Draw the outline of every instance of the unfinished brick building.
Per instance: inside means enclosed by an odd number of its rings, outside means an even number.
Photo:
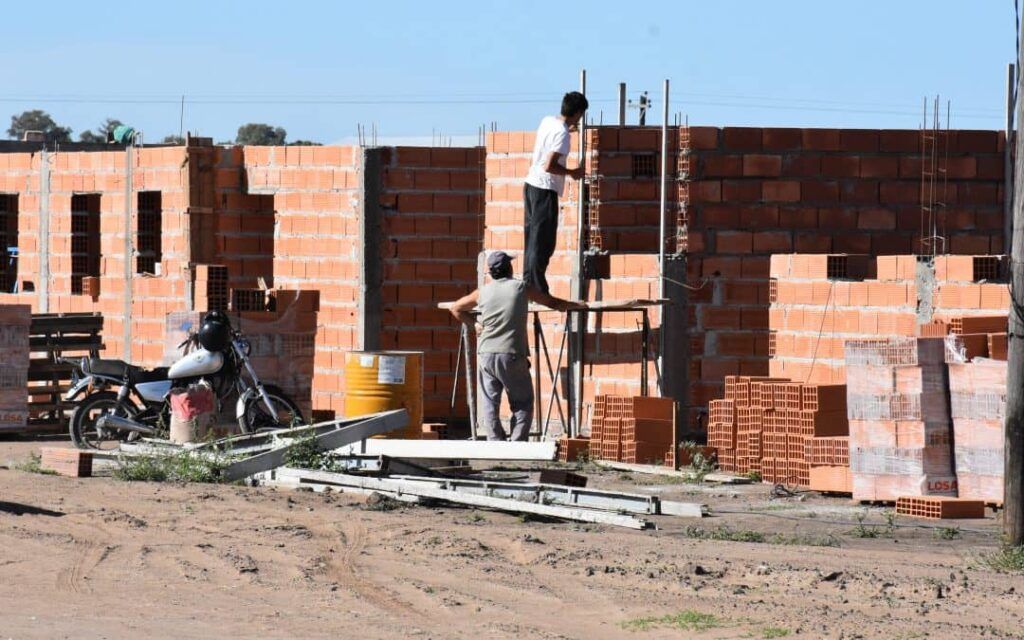
[[[0,303],[24,302],[37,311],[96,311],[104,314],[107,354],[151,365],[163,361],[167,314],[228,306],[241,313],[260,313],[267,301],[259,287],[319,291],[312,407],[339,412],[344,406],[343,353],[353,349],[408,349],[425,351],[425,415],[447,419],[458,334],[452,320],[435,303],[457,298],[479,284],[478,255],[484,249],[522,250],[522,186],[533,145],[533,133],[500,132],[489,135],[486,148],[234,147],[193,139],[185,146],[48,151],[30,143],[7,143],[0,152],[0,232],[17,252],[0,269]],[[724,375],[769,373],[769,258],[778,253],[910,254],[920,250],[921,137],[919,131],[674,127],[669,129],[669,227],[665,314],[654,308],[652,353],[665,344],[663,367],[648,366],[651,391],[676,398],[690,432],[702,433],[704,406],[721,392]],[[591,300],[659,297],[658,249],[660,129],[651,127],[600,127],[588,130],[590,180],[586,183],[583,250],[608,253],[608,278],[585,280],[580,294]],[[945,232],[950,254],[1000,254],[1003,250],[1003,132],[951,131],[947,137]],[[636,394],[640,389],[640,339],[637,314],[590,313],[584,346],[586,363],[582,399],[588,410],[595,393]],[[555,295],[571,296],[578,245],[576,223],[580,186],[569,180],[556,253],[548,272]],[[543,316],[547,342],[557,350],[565,319],[554,313]]]
[[[436,309],[436,301],[462,296],[477,285],[476,264],[482,233],[483,156],[480,148],[223,147],[195,138],[186,146],[130,148],[107,151],[48,151],[30,143],[8,143],[0,157],[0,223],[10,255],[0,273],[0,303],[29,303],[36,312],[102,312],[107,355],[151,366],[165,360],[165,326],[168,314],[228,307],[243,315],[264,313],[267,297],[257,286],[319,291],[312,408],[341,413],[344,405],[343,352],[355,349],[405,349],[426,351],[424,389],[427,416],[447,416],[458,332],[447,314]]]
[[[922,132],[915,130],[673,127],[669,129],[669,237],[666,292],[672,303],[665,309],[663,392],[679,400],[692,432],[702,432],[707,401],[721,395],[724,376],[732,374],[768,375],[769,260],[772,254],[799,252],[886,255],[921,253]],[[589,129],[587,142],[589,170],[584,250],[605,250],[615,255],[609,280],[592,282],[585,292],[590,299],[654,296],[658,291],[658,266],[650,260],[658,253],[660,130],[653,128],[611,126]],[[1004,133],[997,131],[950,131],[942,141],[948,153],[942,227],[950,254],[999,254],[1004,248],[1003,201]],[[534,140],[533,132],[505,132],[488,137],[485,249],[522,249],[522,186]],[[639,372],[635,341],[623,339],[590,346],[582,400],[588,406],[595,393],[635,393]],[[577,184],[567,188],[557,252],[548,271],[554,294],[569,295],[578,243],[575,229]],[[625,337],[636,333],[633,327],[618,327]],[[550,326],[556,344],[560,327]],[[598,334],[592,319],[588,337]],[[604,324],[599,332],[617,331]]]

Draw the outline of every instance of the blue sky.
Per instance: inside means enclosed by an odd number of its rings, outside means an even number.
[[[903,0],[848,2],[817,0],[593,2],[564,3],[520,1],[231,2],[225,1],[90,2],[51,1],[5,5],[5,35],[0,41],[0,56],[5,62],[0,89],[0,119],[28,108],[44,108],[77,135],[111,115],[144,130],[148,142],[179,131],[180,97],[185,94],[185,128],[221,140],[232,139],[239,124],[262,121],[287,128],[289,139],[346,140],[355,135],[357,123],[376,123],[382,137],[475,134],[479,126],[495,121],[500,129],[531,129],[543,114],[556,111],[562,93],[578,87],[579,68],[587,68],[593,118],[613,119],[617,82],[626,81],[631,99],[647,89],[655,100],[655,114],[647,123],[660,121],[661,80],[672,80],[671,111],[688,114],[691,124],[878,127],[918,127],[923,97],[937,94],[952,101],[952,125],[961,128],[1003,128],[1005,65],[1016,58],[1013,0]]]

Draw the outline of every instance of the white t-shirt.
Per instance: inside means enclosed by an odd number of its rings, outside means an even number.
[[[538,188],[552,190],[561,197],[564,185],[565,176],[551,174],[545,170],[547,159],[550,153],[555,152],[561,154],[559,164],[564,167],[566,159],[570,150],[570,140],[569,129],[563,120],[555,116],[548,116],[543,119],[538,127],[531,165],[526,178],[526,183]]]

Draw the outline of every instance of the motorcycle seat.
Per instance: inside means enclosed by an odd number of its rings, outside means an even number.
[[[89,368],[90,372],[100,375],[115,377],[123,377],[130,366],[129,364],[121,360],[94,358],[90,358],[89,363]]]
[[[168,380],[168,367],[161,367],[153,369],[144,369],[136,367],[131,367],[131,377],[134,383],[141,383]]]
[[[140,383],[163,380],[167,379],[168,367],[162,367],[151,369],[146,369],[129,364],[121,360],[91,358],[89,362],[89,368],[92,373],[113,377],[122,378],[127,374],[133,383]]]

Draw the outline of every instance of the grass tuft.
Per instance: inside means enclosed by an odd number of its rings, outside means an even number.
[[[46,475],[57,475],[56,471],[49,469],[45,469],[41,467],[41,456],[37,453],[31,453],[25,460],[15,465],[14,464],[14,469],[28,473],[34,473]]]
[[[940,539],[945,540],[952,540],[960,538],[961,530],[957,527],[942,527],[935,530],[935,536]]]
[[[1015,547],[1006,547],[994,552],[980,556],[979,560],[979,564],[986,568],[1002,573],[1024,573],[1024,546],[1019,546]]]
[[[694,539],[723,541],[772,544],[776,545],[799,546],[840,547],[840,540],[831,534],[822,536],[800,535],[788,536],[780,533],[769,536],[761,532],[750,530],[736,530],[724,525],[714,529],[706,529],[692,525],[683,530],[683,536]]]
[[[227,462],[194,455],[186,451],[182,451],[175,454],[127,458],[123,458],[113,473],[114,478],[125,481],[171,482],[212,483],[221,482],[221,473]]]
[[[790,630],[785,628],[777,627],[767,627],[762,630],[762,638],[767,640],[785,637],[790,635]]]
[[[691,610],[686,610],[681,612],[658,617],[646,617],[633,619],[619,623],[622,628],[631,631],[647,631],[655,628],[666,627],[689,631],[703,631],[722,626],[722,621],[713,615]]]

